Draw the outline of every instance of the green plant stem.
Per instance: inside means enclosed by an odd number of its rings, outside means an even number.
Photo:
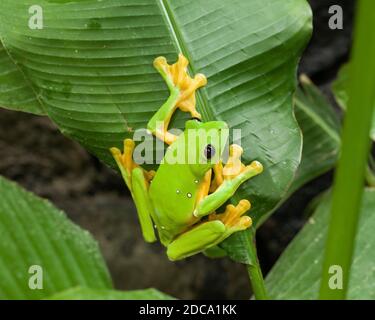
[[[349,102],[342,135],[342,151],[335,178],[331,211],[331,216],[323,266],[320,293],[320,299],[345,299],[347,294],[349,279],[360,207],[364,185],[365,175],[370,146],[369,136],[375,95],[375,0],[359,0],[358,5],[351,69],[350,68]],[[338,266],[342,268],[342,288],[330,287],[329,281],[333,275],[329,273],[331,266]]]
[[[263,275],[259,266],[259,264],[258,264],[254,266],[252,265],[247,265],[247,269],[249,277],[252,287],[254,295],[257,300],[266,300],[268,299],[264,283]]]
[[[264,280],[257,255],[256,245],[254,240],[255,238],[255,232],[251,232],[249,239],[250,241],[247,242],[246,246],[252,258],[252,264],[249,264],[246,266],[253,292],[254,295],[257,300],[266,300],[268,299],[265,286]]]

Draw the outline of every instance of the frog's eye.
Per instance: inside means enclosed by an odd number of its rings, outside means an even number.
[[[208,160],[212,158],[215,154],[215,148],[210,144],[209,144],[205,147],[204,152],[205,157],[208,159]]]

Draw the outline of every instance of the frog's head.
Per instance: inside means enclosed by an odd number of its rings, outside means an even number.
[[[183,135],[183,142],[185,146],[185,153],[187,156],[187,160],[191,169],[195,175],[202,176],[211,168],[220,161],[226,148],[229,135],[229,129],[227,124],[222,121],[218,121],[202,122],[198,119],[194,119],[186,122],[185,131]]]

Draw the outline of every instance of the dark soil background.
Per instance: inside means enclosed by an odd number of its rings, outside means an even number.
[[[116,288],[121,289],[137,289],[154,287],[179,298],[196,299],[247,299],[250,295],[250,288],[245,267],[234,263],[227,259],[211,260],[201,255],[176,263],[169,262],[160,244],[146,244],[141,236],[135,208],[120,176],[102,164],[78,145],[63,136],[47,118],[40,117],[0,109],[0,174],[19,183],[29,190],[52,201],[55,205],[64,210],[73,221],[91,232],[98,241],[113,278]],[[306,74],[329,95],[329,87],[339,68],[348,58],[351,40],[354,0],[310,0],[314,13],[314,36],[301,61],[300,71]],[[260,228],[257,239],[260,259],[264,273],[268,272],[287,245],[305,222],[304,210],[309,202],[322,191],[330,186],[332,179],[332,173],[328,173],[305,186],[295,194]],[[328,8],[334,4],[342,5],[344,12],[344,30],[333,31],[328,28],[329,13]]]

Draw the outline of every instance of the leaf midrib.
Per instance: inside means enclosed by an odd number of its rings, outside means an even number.
[[[194,62],[181,33],[180,33],[178,25],[174,15],[173,10],[170,5],[168,0],[158,0],[157,2],[159,6],[162,15],[168,27],[168,29],[171,33],[171,37],[174,41],[177,48],[187,58],[189,62],[189,69],[191,74],[194,75],[198,73],[195,67]],[[208,121],[215,120],[214,114],[213,114],[207,94],[204,88],[196,91],[196,96],[200,110],[202,113],[203,120]]]

